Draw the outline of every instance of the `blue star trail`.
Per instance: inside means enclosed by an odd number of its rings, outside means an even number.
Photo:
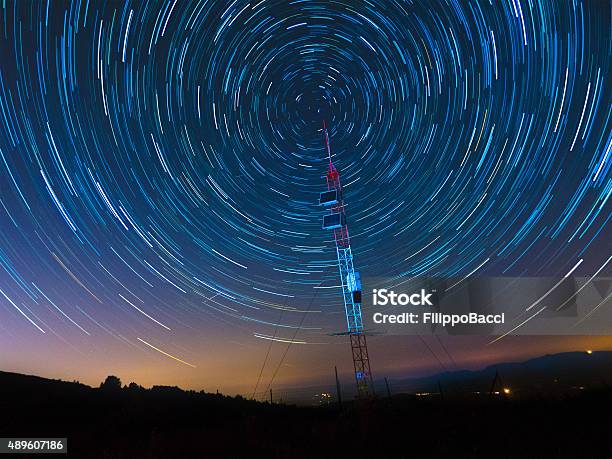
[[[221,326],[230,340],[242,332],[252,344],[262,338],[300,344],[325,341],[326,334],[342,329],[342,317],[333,237],[321,229],[322,210],[316,205],[326,167],[321,122],[328,121],[334,164],[342,174],[355,258],[367,286],[368,278],[407,279],[414,276],[562,276],[575,267],[574,275],[610,274],[610,213],[612,126],[612,9],[609,1],[307,1],[93,2],[3,1],[0,22],[0,330],[5,337],[44,334],[78,346],[98,335],[193,366],[188,351],[175,344],[176,336],[194,329],[205,334]]]

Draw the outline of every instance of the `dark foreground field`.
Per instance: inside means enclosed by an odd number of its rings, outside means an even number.
[[[138,458],[284,457],[291,458],[314,457],[471,457],[494,458],[514,457],[537,458],[551,457],[594,458],[612,458],[612,390],[580,391],[570,396],[543,397],[519,400],[510,397],[420,398],[405,396],[345,404],[341,411],[337,405],[313,408],[273,405],[217,395],[183,391],[173,388],[157,388],[146,390],[133,385],[129,388],[92,389],[86,386],[0,372],[0,437],[68,437],[69,457],[98,458]]]

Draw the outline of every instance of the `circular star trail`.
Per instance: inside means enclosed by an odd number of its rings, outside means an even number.
[[[206,331],[219,327],[261,337],[291,338],[309,310],[301,336],[307,342],[342,325],[334,242],[321,228],[322,210],[316,205],[326,166],[321,127],[324,119],[329,127],[333,159],[342,176],[356,265],[367,283],[368,277],[401,279],[417,276],[509,275],[516,276],[564,275],[579,264],[576,274],[610,273],[611,107],[611,7],[609,2],[505,1],[311,1],[79,2],[4,2],[1,9],[0,126],[0,329],[5,334],[54,334],[69,342],[105,333],[129,344],[182,353],[171,341],[191,327]]]

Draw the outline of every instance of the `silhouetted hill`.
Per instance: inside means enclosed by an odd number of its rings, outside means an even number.
[[[496,366],[502,378],[522,383],[547,384],[552,377],[567,382],[569,390],[548,394],[542,391],[531,397],[454,397],[452,392],[443,398],[399,395],[389,399],[384,398],[312,408],[269,404],[233,397],[162,386],[145,389],[133,383],[123,388],[118,378],[109,376],[100,388],[24,375],[0,372],[0,437],[68,437],[68,457],[89,458],[211,458],[222,457],[339,458],[361,456],[379,457],[562,458],[612,458],[612,392],[601,385],[577,391],[570,388],[576,380],[597,380],[599,373],[609,374],[610,352],[589,354],[572,353],[547,356],[521,363],[501,364]],[[424,385],[445,377],[445,384],[478,384],[488,388],[496,367],[490,367],[478,372],[454,372],[421,380]]]

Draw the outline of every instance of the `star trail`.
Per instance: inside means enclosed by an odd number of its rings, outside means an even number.
[[[316,206],[326,167],[321,122],[328,122],[334,164],[342,174],[355,259],[367,284],[368,277],[401,280],[416,276],[548,276],[610,274],[610,213],[612,126],[612,9],[610,1],[329,1],[240,1],[99,2],[3,1],[0,26],[0,343],[56,340],[83,350],[93,342],[103,350],[109,340],[172,366],[200,367],[199,356],[239,341],[243,346],[268,346],[268,341],[323,346],[330,333],[341,330],[343,317],[333,237],[321,229],[322,209]],[[219,332],[216,348],[181,345],[182,334],[212,335]]]

